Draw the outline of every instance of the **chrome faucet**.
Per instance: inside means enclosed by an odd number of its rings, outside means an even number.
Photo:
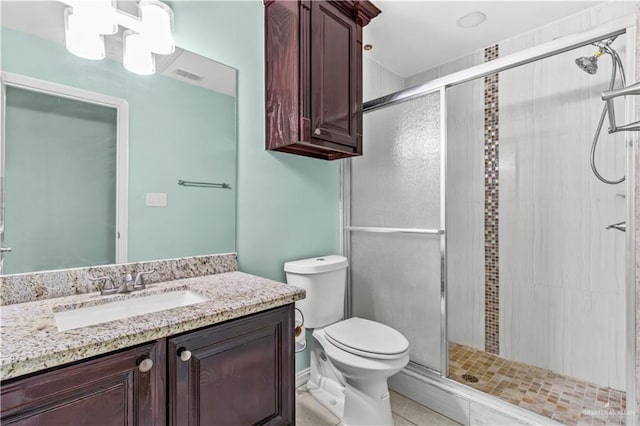
[[[134,279],[131,273],[127,273],[123,278],[123,282],[116,288],[113,284],[111,277],[105,276],[93,278],[88,278],[92,281],[97,281],[104,280],[105,284],[101,290],[101,295],[110,295],[118,293],[125,293],[145,289],[146,287],[143,280],[144,276],[154,273],[155,269],[150,271],[144,271],[137,273]]]
[[[123,283],[117,288],[117,293],[123,293],[130,292],[134,291],[134,280],[131,275],[132,274],[128,273],[124,276]]]

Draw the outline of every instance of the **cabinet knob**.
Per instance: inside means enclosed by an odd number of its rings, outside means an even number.
[[[149,371],[150,371],[153,366],[153,361],[149,358],[145,358],[138,362],[138,368],[140,372],[145,373]]]
[[[317,135],[315,136],[321,135],[321,130],[318,128],[316,128],[313,133],[315,134],[313,135]]]
[[[192,354],[190,351],[189,351],[184,347],[180,347],[177,352],[178,355],[182,361],[187,361],[191,358]]]

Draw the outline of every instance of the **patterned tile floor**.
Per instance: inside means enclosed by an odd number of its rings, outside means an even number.
[[[621,414],[625,409],[625,392],[603,387],[558,374],[551,371],[519,362],[509,360],[466,346],[449,342],[449,377],[455,380],[529,410],[553,419],[567,425],[624,425],[624,418]],[[479,380],[475,383],[464,380],[462,376],[467,374],[474,376]]]
[[[395,426],[462,426],[456,422],[435,412],[420,404],[395,392],[391,391],[391,404],[393,419]],[[339,419],[317,401],[306,390],[305,386],[301,386],[296,391],[296,426],[343,426]]]

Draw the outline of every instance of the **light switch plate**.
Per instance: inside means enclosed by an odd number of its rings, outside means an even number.
[[[146,206],[153,207],[166,207],[167,205],[167,194],[165,193],[146,193]]]

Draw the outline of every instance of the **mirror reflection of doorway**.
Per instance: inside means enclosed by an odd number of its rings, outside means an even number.
[[[19,87],[5,86],[3,157],[1,174],[4,178],[4,189],[2,199],[2,247],[12,251],[3,253],[1,274],[8,274],[116,263],[118,259],[117,199],[118,147],[118,110],[115,108]]]

